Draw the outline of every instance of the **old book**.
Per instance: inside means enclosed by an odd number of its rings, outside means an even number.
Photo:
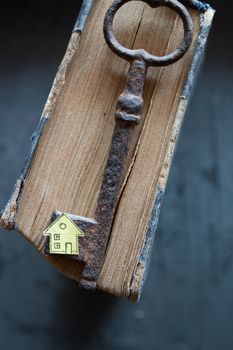
[[[106,45],[103,35],[103,17],[113,0],[92,1],[88,0],[84,2],[62,62],[60,66],[38,126],[33,136],[31,148],[22,171],[15,185],[12,195],[1,216],[1,226],[7,229],[15,229],[33,244],[44,257],[60,271],[70,278],[79,281],[83,266],[80,262],[70,259],[65,256],[49,255],[45,253],[45,238],[42,234],[49,224],[54,210],[92,218],[96,207],[115,123],[114,114],[117,100],[124,87],[128,70],[128,63],[115,55]],[[203,54],[214,12],[210,7],[204,6],[198,1],[181,1],[194,6],[188,8],[193,20],[194,30],[192,45],[184,57],[176,63],[166,67],[154,67],[149,69],[144,92],[145,105],[141,122],[137,127],[130,150],[127,175],[124,181],[105,255],[105,259],[97,283],[97,289],[135,301],[139,299],[145,276],[150,253],[173,154],[184,115]],[[114,33],[122,44],[130,48],[143,48],[158,55],[163,55],[174,50],[181,41],[183,34],[182,23],[178,16],[165,6],[153,10],[141,0],[125,4],[117,15],[114,24]]]

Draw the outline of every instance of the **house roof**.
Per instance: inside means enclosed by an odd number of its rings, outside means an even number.
[[[60,216],[54,221],[50,224],[48,228],[42,233],[45,235],[49,235],[55,233],[61,233],[66,231],[67,234],[67,228],[69,232],[69,233],[78,236],[84,236],[84,234],[82,230],[76,225],[74,221],[70,219],[68,215],[64,213]],[[59,224],[60,220],[62,222]]]

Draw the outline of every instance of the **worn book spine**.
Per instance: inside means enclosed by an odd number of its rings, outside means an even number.
[[[155,233],[157,227],[160,209],[165,190],[168,175],[177,139],[183,119],[196,77],[200,67],[205,49],[209,31],[211,27],[214,11],[210,6],[199,1],[193,0],[183,0],[182,2],[187,5],[195,8],[200,11],[200,29],[195,52],[187,79],[180,99],[178,108],[170,139],[168,144],[165,158],[161,169],[159,182],[154,197],[154,204],[142,251],[138,260],[138,264],[133,276],[131,288],[132,292],[128,297],[133,301],[138,300],[146,275],[148,263]],[[25,180],[28,174],[38,145],[45,126],[54,110],[58,98],[66,79],[66,73],[73,56],[79,40],[82,33],[85,28],[85,24],[93,4],[93,0],[84,0],[80,13],[74,27],[67,49],[66,53],[56,75],[53,85],[39,123],[32,137],[32,141],[30,149],[21,173],[15,184],[13,192],[6,206],[2,212],[0,222],[1,227],[9,230],[16,229],[15,218],[17,213],[18,203],[24,186]]]

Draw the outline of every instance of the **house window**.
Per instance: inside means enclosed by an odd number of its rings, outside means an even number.
[[[59,229],[65,230],[67,226],[66,225],[65,223],[60,223],[59,227],[61,228]]]
[[[60,249],[61,246],[60,243],[54,243],[54,248],[56,249]]]
[[[60,240],[60,234],[55,234],[54,236],[54,240]]]

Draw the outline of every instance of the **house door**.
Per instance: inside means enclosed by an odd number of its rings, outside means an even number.
[[[70,243],[66,243],[65,246],[66,250],[66,254],[72,254],[72,244]]]

